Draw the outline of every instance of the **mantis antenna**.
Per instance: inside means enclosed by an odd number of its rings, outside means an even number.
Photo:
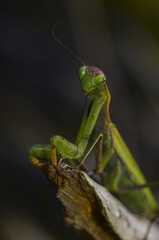
[[[82,59],[78,56],[70,49],[66,46],[56,37],[55,32],[56,27],[66,22],[66,20],[62,20],[64,21],[61,21],[55,24],[52,29],[52,35],[53,37],[58,43],[59,44],[67,51],[79,61],[82,65],[86,66],[86,65]],[[108,67],[116,66],[125,65],[133,65],[140,66],[144,67],[144,65],[137,64],[133,63],[121,63],[119,64],[112,64],[106,65],[101,68],[100,69],[102,70]]]
[[[118,66],[127,65],[131,65],[143,67],[147,67],[145,65],[133,63],[120,63],[118,64],[109,64],[104,66],[100,68],[102,70],[108,67]]]
[[[80,61],[81,64],[85,66],[86,66],[83,60],[79,57],[71,50],[66,46],[56,37],[55,32],[55,28],[60,25],[64,23],[65,22],[67,21],[65,20],[62,21],[57,23],[53,26],[52,31],[52,35],[55,40],[64,48],[73,56],[79,61]]]

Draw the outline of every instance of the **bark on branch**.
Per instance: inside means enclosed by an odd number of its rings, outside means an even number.
[[[85,173],[79,170],[73,170],[68,167],[68,165],[62,163],[58,167],[58,171],[56,171],[52,165],[44,167],[44,172],[47,177],[51,183],[56,183],[58,187],[58,192],[57,196],[63,204],[65,211],[65,219],[66,223],[70,225],[78,231],[85,232],[90,235],[92,239],[99,240],[119,240],[142,240],[146,230],[149,223],[148,220],[135,215],[128,211],[126,207],[106,190],[105,188],[98,184],[94,181]],[[154,240],[159,239],[159,228],[154,225],[151,230],[149,234],[149,239]]]

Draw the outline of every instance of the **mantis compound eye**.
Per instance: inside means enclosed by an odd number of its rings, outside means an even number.
[[[82,79],[86,72],[86,69],[88,71],[85,66],[83,66],[79,69],[78,74],[80,79]]]
[[[94,81],[95,86],[102,84],[106,79],[104,75],[105,74],[101,74],[97,76]]]

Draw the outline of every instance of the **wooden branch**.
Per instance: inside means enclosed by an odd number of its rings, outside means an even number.
[[[149,223],[147,219],[137,216],[128,211],[129,210],[108,191],[103,187],[95,182],[85,173],[79,170],[73,170],[67,165],[62,163],[58,167],[58,171],[51,165],[45,167],[44,172],[47,177],[51,183],[56,183],[58,187],[58,191],[57,196],[63,204],[65,211],[65,219],[66,223],[70,225],[75,229],[79,231],[85,232],[90,235],[93,239],[98,240],[105,240],[103,239],[112,240],[139,240],[143,239],[146,230]],[[154,240],[159,239],[159,228],[154,225],[151,229],[149,235],[149,239]]]

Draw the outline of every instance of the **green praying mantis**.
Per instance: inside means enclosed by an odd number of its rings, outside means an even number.
[[[157,207],[157,203],[148,185],[144,176],[118,131],[116,127],[111,121],[109,113],[109,106],[111,97],[106,82],[106,76],[99,68],[92,66],[86,66],[83,61],[57,39],[53,32],[54,38],[65,48],[70,51],[72,55],[82,62],[83,66],[79,69],[78,73],[81,84],[81,89],[85,96],[85,104],[84,111],[79,131],[76,140],[74,144],[62,137],[57,135],[52,137],[49,145],[35,145],[27,149],[27,151],[30,161],[37,167],[42,168],[47,164],[52,164],[57,169],[58,164],[64,159],[68,159],[73,162],[77,159],[81,159],[76,168],[81,166],[92,149],[97,146],[97,159],[95,173],[100,174],[102,183],[108,190],[112,192],[134,213],[149,218],[152,222],[158,214]],[[86,151],[89,140],[93,130],[99,117],[101,118],[102,127],[100,132],[96,134],[96,136],[90,148]]]

